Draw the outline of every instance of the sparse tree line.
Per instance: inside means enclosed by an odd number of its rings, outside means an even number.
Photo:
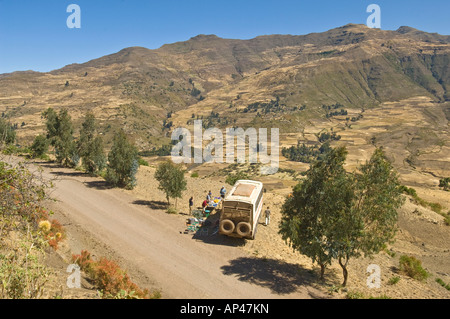
[[[98,132],[98,126],[94,114],[90,112],[86,114],[80,130],[79,138],[77,141],[73,135],[74,130],[71,118],[66,109],[61,110],[57,114],[51,107],[41,115],[46,119],[47,137],[37,136],[33,144],[32,149],[37,155],[44,153],[48,150],[47,145],[53,146],[57,162],[67,167],[74,167],[78,166],[80,159],[83,168],[86,173],[93,175],[103,175],[107,181],[116,186],[126,188],[133,188],[136,184],[136,180],[135,176],[139,167],[139,162],[138,151],[134,144],[129,141],[125,133],[122,129],[117,131],[114,135],[112,146],[110,151],[107,156],[104,149],[104,142],[102,137]]]
[[[102,176],[115,187],[132,188],[136,185],[136,174],[139,167],[140,160],[136,146],[129,140],[123,130],[119,130],[114,134],[112,146],[110,152],[106,154],[102,137],[98,132],[98,125],[94,115],[90,112],[85,115],[79,134],[79,139],[75,138],[72,119],[66,109],[61,109],[58,114],[54,109],[50,108],[42,113],[46,127],[46,134],[36,136],[30,148],[31,156],[35,158],[49,159],[47,154],[52,146],[56,160],[62,166],[73,168],[77,167],[81,160],[81,166],[86,173],[96,176]],[[4,120],[0,118],[0,144],[10,145],[14,144],[16,137],[15,129]]]

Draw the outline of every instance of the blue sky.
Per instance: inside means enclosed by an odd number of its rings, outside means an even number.
[[[168,0],[164,1],[146,0],[0,0],[0,74],[21,70],[32,70],[44,72],[60,68],[71,63],[82,63],[120,50],[132,46],[141,46],[154,49],[164,44],[187,40],[199,34],[215,34],[224,38],[247,39],[266,34],[305,34],[324,31],[350,23],[365,24],[368,16],[366,9],[369,4],[378,4],[381,8],[381,28],[385,30],[395,30],[401,26],[406,25],[429,32],[450,35],[450,1],[446,0],[340,0],[317,0],[313,1],[293,0],[229,0],[225,1],[209,0]],[[81,29],[71,29],[67,27],[66,21],[70,14],[65,11],[70,4],[78,4],[81,9]]]

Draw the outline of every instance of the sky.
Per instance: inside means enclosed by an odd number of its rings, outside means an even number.
[[[155,49],[165,44],[187,40],[199,34],[214,34],[222,38],[249,39],[260,35],[275,34],[287,34],[300,35],[316,32],[322,32],[351,23],[365,24],[371,13],[367,13],[367,7],[371,4],[378,4],[381,10],[381,30],[395,30],[404,25],[413,27],[424,31],[450,35],[450,0],[316,0],[312,1],[294,0],[228,0],[224,1],[210,0],[80,0],[0,0],[0,73],[30,70],[45,72],[60,68],[71,63],[83,63],[96,58],[117,52],[127,47],[138,46]],[[80,9],[80,28],[68,28],[67,21],[74,11],[66,12],[70,4],[77,4]]]

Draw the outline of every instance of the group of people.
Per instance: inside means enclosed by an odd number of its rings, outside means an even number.
[[[202,209],[204,210],[213,202],[213,198],[211,190],[210,190],[207,195],[205,200],[202,203]],[[191,215],[194,204],[194,199],[192,196],[189,200],[189,211]],[[222,187],[220,190],[220,195],[223,201],[223,198],[224,200],[226,194],[226,190],[224,186],[222,186]]]
[[[211,190],[210,190],[207,195],[205,200],[203,201],[202,206],[204,212],[206,208],[207,208],[212,201],[213,199]],[[267,208],[264,213],[265,221],[265,226],[268,226],[270,223],[270,217],[271,213],[270,211],[270,207],[267,207]],[[192,213],[192,209],[194,205],[194,200],[192,196],[189,200],[189,210],[190,216]],[[220,191],[220,195],[223,201],[225,199],[226,191],[225,187],[223,185]]]

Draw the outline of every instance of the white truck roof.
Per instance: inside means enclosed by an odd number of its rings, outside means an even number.
[[[233,187],[224,201],[234,201],[245,202],[250,204],[254,204],[258,198],[261,191],[263,187],[263,183],[257,181],[245,180],[238,180]]]

